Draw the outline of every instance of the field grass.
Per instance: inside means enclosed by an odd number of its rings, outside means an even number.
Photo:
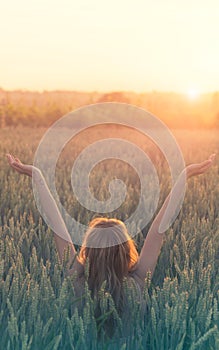
[[[186,163],[204,161],[212,152],[217,152],[215,164],[207,174],[189,180],[186,194],[182,209],[178,217],[165,236],[165,240],[153,278],[148,277],[145,282],[143,302],[147,307],[143,310],[142,305],[133,298],[132,290],[127,289],[130,313],[127,320],[120,320],[110,297],[102,288],[101,292],[102,318],[97,324],[94,315],[94,303],[87,288],[85,290],[82,309],[77,310],[74,288],[74,277],[65,277],[65,269],[66,261],[59,263],[53,239],[53,234],[39,215],[33,197],[31,180],[12,171],[7,164],[5,154],[9,152],[20,157],[22,161],[32,163],[35,151],[39,141],[45,130],[20,127],[14,129],[6,128],[0,130],[0,186],[1,196],[0,259],[0,340],[0,349],[21,350],[102,349],[195,350],[212,350],[219,349],[219,311],[218,307],[219,293],[219,136],[219,130],[172,131],[181,147]],[[128,197],[126,203],[113,214],[122,220],[133,211],[138,199],[139,185],[136,173],[126,164],[115,160],[105,163],[96,168],[90,184],[96,197],[106,198],[109,180],[115,175],[122,178],[127,184]],[[86,144],[92,140],[86,137],[75,141],[58,162],[57,171],[57,188],[62,202],[70,213],[87,224],[94,214],[82,208],[71,193],[69,176],[71,164],[69,160],[74,158]],[[156,161],[161,187],[160,205],[167,193],[170,186],[168,168],[161,154]],[[101,328],[109,315],[113,316],[117,331],[111,339],[107,338]],[[135,238],[140,252],[148,226]],[[101,131],[94,131],[94,138],[101,138]]]

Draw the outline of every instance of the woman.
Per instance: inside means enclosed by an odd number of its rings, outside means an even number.
[[[147,272],[153,274],[162,244],[163,240],[163,234],[159,233],[160,224],[163,218],[171,196],[180,194],[182,186],[182,179],[187,178],[205,173],[211,166],[215,156],[214,154],[210,156],[208,160],[198,164],[194,164],[187,166],[181,174],[153,222],[149,230],[142,249],[140,255],[138,255],[134,242],[129,235],[123,222],[117,219],[97,218],[91,221],[81,249],[78,255],[71,239],[57,206],[49,190],[40,170],[30,165],[25,165],[18,159],[9,154],[7,156],[10,166],[19,173],[33,177],[44,212],[49,218],[53,225],[55,241],[60,260],[62,261],[64,252],[69,246],[70,255],[67,270],[69,275],[76,272],[78,280],[82,281],[84,277],[84,267],[86,262],[89,262],[88,284],[93,297],[97,297],[100,289],[104,281],[106,282],[106,289],[112,296],[117,307],[120,311],[123,309],[124,303],[123,282],[125,280],[134,284],[141,293]],[[113,245],[105,248],[92,248],[94,240],[96,246],[103,246],[103,240],[113,239]]]

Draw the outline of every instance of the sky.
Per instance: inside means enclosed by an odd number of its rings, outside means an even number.
[[[149,0],[28,0],[1,0],[0,8],[0,87],[4,89],[54,90],[107,91],[134,91],[138,92],[159,91],[192,92],[190,94],[219,91],[219,0],[213,0]]]

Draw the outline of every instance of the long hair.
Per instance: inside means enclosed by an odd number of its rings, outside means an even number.
[[[79,254],[79,259],[81,263],[85,264],[88,259],[89,272],[88,277],[88,285],[93,297],[97,295],[103,283],[106,282],[106,288],[113,298],[116,306],[120,309],[123,302],[123,280],[127,277],[129,272],[133,270],[138,260],[138,255],[135,244],[128,233],[125,224],[121,221],[116,219],[100,218],[96,218],[91,221]]]

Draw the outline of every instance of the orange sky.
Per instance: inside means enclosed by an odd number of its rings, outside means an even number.
[[[23,0],[13,1],[9,0],[0,3],[0,40],[1,44],[0,67],[0,87],[7,89],[14,89],[18,88],[40,90],[64,89],[75,90],[100,91],[119,90],[148,91],[153,90],[182,92],[194,94],[219,90],[219,4],[218,0],[199,1],[159,0],[152,1],[142,0],[62,0]]]

